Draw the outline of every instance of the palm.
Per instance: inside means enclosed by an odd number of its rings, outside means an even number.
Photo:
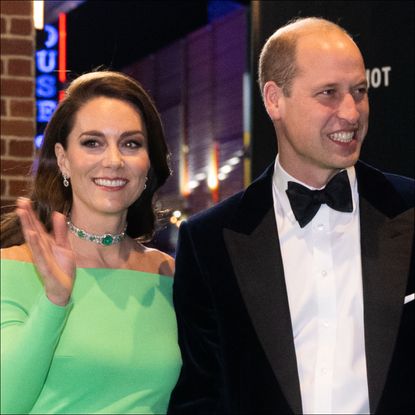
[[[75,275],[75,255],[71,248],[68,238],[65,218],[61,213],[54,212],[52,216],[53,232],[48,234],[34,212],[28,200],[20,200],[18,206],[17,212],[21,221],[23,233],[25,237],[26,242],[31,250],[34,263],[44,283],[46,293],[50,300],[59,305],[63,305],[67,303],[72,292]]]

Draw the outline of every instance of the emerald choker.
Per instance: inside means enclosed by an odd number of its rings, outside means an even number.
[[[122,241],[125,237],[125,233],[127,226],[126,224],[121,234],[112,234],[108,233],[108,234],[99,235],[91,234],[77,227],[72,223],[71,219],[68,219],[67,222],[68,229],[79,238],[99,244],[105,246],[110,246],[118,243]]]

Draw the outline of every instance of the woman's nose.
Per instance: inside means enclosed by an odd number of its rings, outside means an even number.
[[[104,167],[118,168],[123,166],[124,164],[123,158],[122,155],[117,147],[116,147],[111,146],[106,149],[103,162]]]

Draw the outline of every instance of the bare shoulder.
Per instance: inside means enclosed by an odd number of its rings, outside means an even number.
[[[143,264],[148,272],[156,273],[161,275],[168,276],[173,276],[174,272],[175,264],[174,258],[167,254],[159,250],[152,248],[146,247],[140,244],[141,245],[140,249],[142,253],[143,259]]]
[[[21,244],[23,245],[16,245],[8,248],[4,248],[0,250],[1,259],[13,260],[25,262],[33,262],[32,259],[31,251],[30,250],[26,244]]]

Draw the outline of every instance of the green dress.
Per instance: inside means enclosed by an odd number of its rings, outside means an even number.
[[[91,414],[95,413],[114,414],[161,414],[166,412],[171,391],[177,381],[181,364],[181,357],[177,342],[177,326],[172,304],[172,278],[155,274],[123,269],[78,269],[70,304],[64,307],[57,306],[47,299],[42,284],[33,264],[12,260],[1,260],[1,413],[35,413],[46,414],[75,413]]]

